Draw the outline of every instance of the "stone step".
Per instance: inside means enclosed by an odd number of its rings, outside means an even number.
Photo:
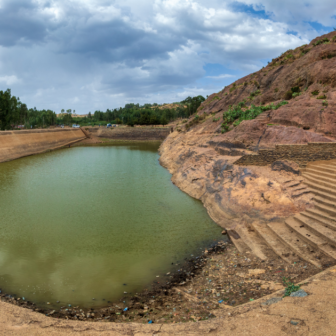
[[[309,212],[305,211],[300,213],[301,215],[306,217],[312,220],[314,220],[318,222],[325,227],[327,227],[332,230],[336,231],[336,222],[334,221],[329,220],[321,216],[317,213],[312,211],[313,212]]]
[[[293,188],[300,185],[301,181],[290,181],[286,186],[286,188]]]
[[[331,216],[332,217],[336,218],[336,208],[333,206],[328,206],[318,202],[316,202],[315,205],[315,209],[320,210],[320,211],[325,213]]]
[[[285,222],[288,227],[294,231],[305,241],[316,249],[319,250],[327,256],[332,258],[336,260],[336,248],[329,245],[327,241],[316,233],[319,232],[311,229],[315,226],[305,217],[298,215],[293,217],[287,218]]]
[[[336,174],[332,173],[330,173],[318,170],[312,167],[308,166],[307,168],[301,170],[303,174],[304,173],[312,173],[320,175],[318,176],[323,176],[331,178],[336,178]]]
[[[273,252],[266,243],[264,239],[260,237],[253,227],[250,229],[245,226],[245,225],[242,224],[235,228],[236,231],[241,237],[244,241],[244,242],[253,253],[262,260],[267,260],[265,259],[275,257]]]
[[[293,198],[299,197],[303,195],[308,193],[312,193],[312,190],[308,188],[306,188],[304,189],[298,190],[293,192],[292,195]]]
[[[321,162],[317,165],[320,165],[330,167],[336,167],[336,161],[334,160],[329,161]],[[313,165],[315,165],[314,163]]]
[[[312,194],[313,192],[315,196],[313,197],[317,196],[326,200],[328,200],[332,202],[336,202],[336,196],[332,195],[329,194],[318,190],[311,190]]]
[[[302,225],[300,226],[304,225],[305,229],[311,232],[325,243],[328,243],[332,245],[332,246],[336,246],[336,232],[322,225],[319,222],[304,216],[300,214],[298,214],[294,216],[295,221],[299,222]]]
[[[324,212],[319,210],[320,209],[313,208],[315,209],[306,209],[306,211],[304,212],[310,213],[314,215],[327,220],[333,223],[336,223],[336,221],[335,217],[329,215]]]
[[[321,191],[327,194],[329,194],[333,196],[336,196],[336,187],[330,186],[332,187],[327,187],[323,186],[318,183],[314,183],[310,181],[306,180],[305,182],[313,192],[317,191]]]
[[[307,243],[291,230],[289,228],[285,223],[281,223],[275,222],[277,223],[268,223],[267,225],[279,238],[286,246],[287,244],[288,249],[293,251],[297,255],[301,258],[320,268],[322,264],[318,260],[320,257],[320,252],[316,250],[317,249]]]
[[[318,177],[314,177],[308,174],[303,174],[304,178],[305,176],[306,182],[304,183],[307,183],[307,181],[318,184],[322,186],[329,187],[334,187],[336,190],[336,178],[335,180],[328,178]]]
[[[300,184],[300,185],[292,189],[293,192],[300,191],[301,191],[308,188],[308,186],[303,184]]]
[[[336,183],[336,175],[334,178],[330,177],[323,176],[319,175],[321,174],[308,172],[303,172],[302,175],[305,178],[309,178],[307,177],[313,178],[327,182]]]
[[[336,167],[332,165],[328,166],[326,165],[315,164],[311,164],[312,168],[321,172],[325,172],[333,174],[336,174]]]
[[[284,245],[283,243],[275,233],[268,227],[266,223],[254,222],[253,221],[252,225],[255,230],[259,235],[260,237],[264,239],[266,243],[274,252],[276,254],[281,258],[287,262],[291,264],[292,264],[297,261],[298,261],[298,256],[293,252],[289,250],[288,249],[287,245]]]
[[[336,209],[336,201],[334,202],[329,200],[322,197],[316,196],[313,197],[313,198],[317,204],[318,203],[319,203],[332,208],[335,209]]]

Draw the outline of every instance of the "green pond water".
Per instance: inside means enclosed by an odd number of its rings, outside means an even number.
[[[32,301],[41,306],[49,302],[54,306],[58,300],[61,305],[70,304],[84,307],[103,306],[106,302],[120,299],[125,292],[134,294],[149,286],[154,281],[169,282],[164,274],[172,270],[172,264],[181,263],[185,257],[195,256],[211,243],[222,239],[221,230],[209,217],[201,203],[185,194],[172,184],[169,172],[159,165],[158,144],[152,143],[141,144],[70,148],[0,164],[0,286],[2,291]]]

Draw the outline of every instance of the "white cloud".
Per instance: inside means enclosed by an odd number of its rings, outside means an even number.
[[[156,102],[160,103],[185,99],[183,95],[210,94],[221,89],[219,85],[230,81],[234,78],[259,69],[267,59],[276,57],[284,51],[305,43],[319,34],[307,24],[309,20],[327,24],[333,24],[336,7],[331,0],[321,0],[315,3],[311,0],[285,1],[261,0],[240,0],[241,3],[265,10],[268,17],[261,17],[233,9],[237,2],[229,0],[80,0],[0,0],[0,88],[10,85],[13,94],[18,96],[31,107],[59,109],[72,108],[81,113],[120,106],[128,102]],[[230,75],[224,71],[207,73],[204,69],[207,64],[218,64],[227,69]],[[201,84],[205,77],[207,87]]]
[[[8,86],[19,83],[20,81],[20,79],[19,79],[14,75],[10,76],[4,76],[0,77],[0,83],[4,83],[6,85],[10,85]]]
[[[206,76],[206,78],[215,79],[219,79],[217,80],[228,78],[232,78],[236,77],[235,75],[225,74],[220,74],[222,75],[214,76]]]

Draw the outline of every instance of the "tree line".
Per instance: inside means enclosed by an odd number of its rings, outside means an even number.
[[[197,96],[195,97],[189,97],[182,101],[159,106],[158,104],[145,104],[141,106],[138,104],[127,104],[123,107],[112,109],[108,109],[105,111],[96,110],[92,115],[90,111],[86,118],[74,118],[72,119],[81,125],[105,124],[109,123],[114,124],[123,124],[131,126],[138,125],[165,125],[179,118],[186,118],[195,113],[200,105],[206,99],[202,96]],[[69,116],[64,115],[64,120],[68,120]]]
[[[55,125],[57,121],[56,113],[51,110],[38,110],[34,107],[29,109],[26,104],[22,103],[18,97],[12,96],[10,88],[5,91],[0,91],[0,130],[8,130],[16,128],[20,126],[28,129],[38,127],[47,127],[51,125]]]
[[[22,127],[27,129],[34,128],[48,127],[52,125],[63,124],[70,125],[73,123],[77,123],[83,126],[88,125],[113,123],[111,124],[122,124],[131,126],[138,125],[165,125],[170,122],[179,118],[186,118],[195,113],[200,105],[205,99],[203,96],[189,97],[180,102],[165,105],[151,104],[145,104],[141,106],[138,104],[127,104],[123,107],[112,109],[107,109],[105,112],[98,110],[93,113],[89,112],[87,116],[79,118],[73,115],[71,108],[67,110],[61,109],[62,114],[58,118],[54,111],[50,110],[38,110],[35,108],[28,109],[27,105],[21,102],[19,98],[12,95],[10,88],[5,91],[0,91],[0,130],[7,130]]]

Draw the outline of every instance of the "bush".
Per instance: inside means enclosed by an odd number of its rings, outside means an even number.
[[[313,95],[318,95],[319,94],[319,90],[316,90],[311,93]]]
[[[257,91],[252,92],[249,97],[251,99],[256,96],[260,94],[261,93],[260,90],[255,90]]]
[[[328,104],[327,100],[323,100],[323,101],[322,105],[327,107],[328,105]]]
[[[294,92],[292,95],[293,99],[294,98],[300,95],[300,93],[298,92]]]
[[[275,88],[274,91],[276,93],[280,90],[277,88]]]
[[[322,44],[329,43],[330,42],[328,38],[324,38],[324,39],[319,40],[313,44],[315,45],[313,46],[317,46]]]
[[[300,90],[299,86],[294,86],[296,87],[291,88],[292,93],[299,93],[300,91]]]
[[[324,94],[322,95],[317,97],[317,99],[326,99],[326,95]]]
[[[220,118],[213,118],[213,122],[216,122],[220,120]]]
[[[292,98],[293,94],[292,91],[287,91],[285,94],[285,95],[284,99],[287,100],[293,99]]]
[[[223,121],[222,128],[227,129],[228,131],[229,124],[233,123],[234,126],[238,126],[243,120],[250,120],[254,119],[260,114],[263,112],[270,110],[275,110],[282,106],[289,103],[285,102],[287,101],[283,101],[276,105],[272,104],[264,106],[256,106],[252,104],[250,108],[243,111],[241,105],[245,103],[243,102],[240,103],[236,106],[231,107],[228,111],[224,112],[223,117]]]

